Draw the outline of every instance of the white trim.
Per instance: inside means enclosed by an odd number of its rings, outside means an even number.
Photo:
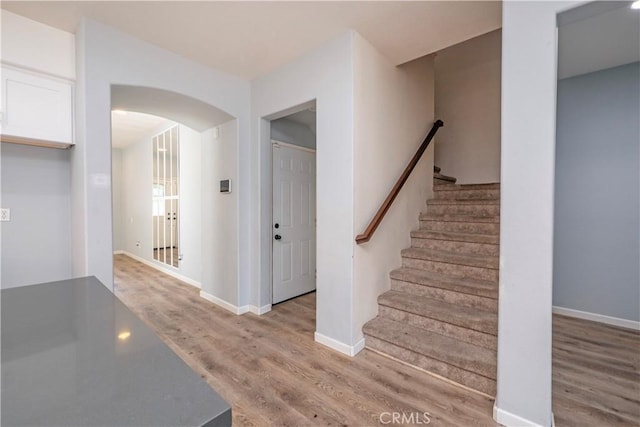
[[[587,320],[598,322],[619,327],[627,328],[636,330],[640,330],[640,321],[636,321],[613,317],[600,314],[576,310],[557,306],[553,306],[552,311],[556,314]]]
[[[271,311],[271,304],[259,307],[252,305],[245,305],[239,307],[228,302],[220,298],[201,290],[200,293],[200,297],[221,307],[237,315],[241,315],[250,312],[257,315],[261,315]]]
[[[220,307],[225,309],[237,315],[243,314],[249,311],[249,306],[245,306],[239,307],[232,304],[220,298],[201,290],[200,293],[200,297],[219,306]]]
[[[268,304],[261,307],[260,307],[253,305],[248,306],[248,311],[254,314],[258,315],[262,315],[271,311],[272,307],[272,304]]]
[[[300,150],[309,152],[316,153],[316,149],[300,146],[272,139],[271,141],[272,145],[272,148],[276,148],[279,146],[287,147],[288,148]]]
[[[123,250],[117,250],[113,251],[113,254],[116,255],[124,255],[125,253],[125,251]]]
[[[314,337],[315,341],[328,347],[339,352],[347,355],[351,357],[355,356],[359,352],[364,349],[365,343],[364,337],[355,344],[356,345],[351,346],[319,333],[315,331]]]
[[[529,420],[514,414],[506,411],[499,408],[494,404],[493,409],[493,419],[498,423],[504,426],[511,427],[546,427]],[[553,413],[552,412],[550,426],[553,427],[555,426],[555,422]]]
[[[163,273],[173,277],[183,282],[195,287],[199,289],[201,288],[201,283],[194,280],[178,273],[169,268],[165,268],[158,264],[147,260],[141,257],[126,251],[120,251],[125,255],[133,259],[151,267]]]

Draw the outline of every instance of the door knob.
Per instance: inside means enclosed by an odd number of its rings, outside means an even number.
[[[276,234],[274,237],[275,240],[281,240],[282,237],[280,235]]]
[[[274,228],[278,229],[280,227],[279,223],[275,223]]]

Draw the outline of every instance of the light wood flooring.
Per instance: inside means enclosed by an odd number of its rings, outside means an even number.
[[[556,427],[570,426],[591,427],[619,426],[640,427],[640,332],[589,321],[562,316],[554,315],[553,320],[553,409]]]
[[[115,294],[146,323],[195,371],[233,406],[233,425],[264,426],[344,425],[360,426],[381,425],[380,414],[398,411],[407,415],[428,412],[431,426],[496,426],[491,416],[493,401],[476,393],[468,391],[365,349],[355,357],[350,358],[314,342],[315,320],[315,294],[309,294],[278,305],[263,317],[249,313],[237,316],[199,297],[197,289],[123,255],[116,255],[115,260]],[[556,426],[640,426],[639,356],[640,340],[637,333],[584,321],[554,316],[554,410]]]

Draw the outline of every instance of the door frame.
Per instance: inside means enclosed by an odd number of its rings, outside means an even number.
[[[270,282],[269,291],[270,289],[269,304],[274,306],[273,299],[274,292],[273,287],[274,283],[273,276],[274,273],[273,264],[274,259],[273,230],[274,219],[273,214],[273,196],[274,192],[273,183],[273,177],[274,173],[273,164],[273,150],[275,144],[290,148],[313,153],[316,154],[317,150],[288,143],[278,140],[270,138],[270,173],[271,177],[270,181],[271,195],[270,211],[269,214],[272,238],[271,236],[270,255]],[[317,185],[317,168],[316,166],[314,176]],[[316,247],[314,253],[317,258],[317,237],[315,243]],[[316,203],[313,204],[316,208],[316,219],[317,217],[317,194],[316,197]],[[317,280],[317,264],[316,265],[316,270],[314,274]],[[317,289],[317,281],[316,282],[316,291]],[[313,227],[317,230],[317,227]]]

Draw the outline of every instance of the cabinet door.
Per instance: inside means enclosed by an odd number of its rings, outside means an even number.
[[[73,144],[73,112],[72,83],[59,79],[12,68],[2,67],[2,126],[0,132],[4,135],[69,144]]]

